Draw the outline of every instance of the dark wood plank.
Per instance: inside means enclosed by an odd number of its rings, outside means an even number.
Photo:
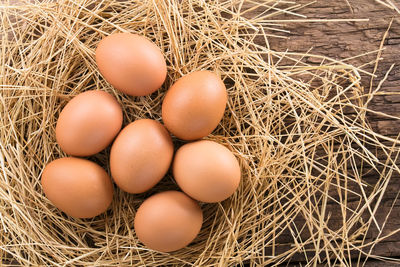
[[[321,0],[298,12],[312,19],[365,18],[369,18],[367,22],[287,23],[285,29],[291,30],[286,39],[270,38],[269,42],[272,49],[282,51],[306,52],[312,47],[311,53],[327,56],[336,59],[344,59],[379,49],[383,37],[391,21],[393,22],[384,44],[385,49],[382,54],[382,59],[376,72],[377,78],[372,82],[375,87],[392,65],[396,64],[382,88],[382,92],[400,92],[400,14],[383,6],[372,0],[349,0],[354,13],[351,12],[349,7],[344,0],[333,1],[327,0]],[[377,215],[380,223],[385,219],[392,205],[394,205],[383,233],[387,233],[400,228],[400,202],[393,203],[400,189],[400,179],[397,175],[392,178]],[[398,135],[400,130],[400,121],[372,113],[368,113],[368,120],[373,129],[381,134],[394,137]],[[376,96],[370,104],[369,108],[381,112],[395,116],[400,116],[400,95],[388,95],[384,96]],[[373,254],[385,257],[400,257],[400,234],[396,234],[379,243],[373,250]],[[376,53],[354,59],[349,62],[355,65],[361,66],[374,61],[376,57]],[[277,250],[283,252],[290,248],[291,235],[288,233],[280,238],[282,243],[289,242],[281,247]],[[366,235],[366,242],[376,239],[379,230],[372,226]],[[335,222],[339,227],[342,221],[340,214],[333,212],[329,222],[334,229]],[[291,258],[292,266],[301,266],[301,262],[305,260],[304,255],[296,254]],[[377,173],[372,173],[364,178],[366,182],[373,185],[378,179]],[[390,263],[383,264],[371,259],[366,266],[395,266]],[[369,89],[370,79],[365,76],[362,85]],[[374,64],[365,65],[364,69],[370,72],[374,71]],[[293,16],[282,16],[283,19],[293,19]],[[356,259],[360,253],[355,253],[351,255]],[[300,0],[297,3],[307,3],[310,1]],[[310,59],[309,63],[318,63]],[[357,265],[357,261],[353,261],[352,265]],[[356,204],[349,201],[349,206]],[[301,225],[301,219],[296,222]],[[330,210],[335,209],[334,204]]]
[[[384,76],[392,64],[396,64],[383,86],[381,91],[392,92],[400,92],[400,65],[399,61],[400,51],[400,14],[378,4],[373,0],[349,0],[355,13],[351,13],[344,0],[333,1],[321,0],[298,12],[312,19],[367,18],[369,22],[349,22],[287,23],[285,29],[289,30],[288,39],[270,39],[271,48],[280,51],[286,51],[306,52],[313,47],[311,53],[323,55],[336,59],[344,59],[379,49],[383,36],[393,18],[393,22],[388,35],[384,43],[384,51],[376,73],[377,77],[374,81],[375,87]],[[370,108],[393,115],[400,115],[400,95],[395,96],[378,96],[372,101]],[[349,61],[354,65],[361,66],[376,59],[376,53]],[[389,119],[371,114],[370,120],[380,121]],[[374,65],[368,65],[363,68],[371,73],[374,69]],[[363,85],[369,88],[369,79],[364,79]],[[385,124],[379,126],[384,130],[391,130],[394,127],[386,127],[391,129],[385,129]],[[310,1],[299,0],[298,3],[306,3]],[[293,18],[288,16],[281,16],[286,19]]]

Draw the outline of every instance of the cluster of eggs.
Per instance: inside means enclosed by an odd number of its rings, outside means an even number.
[[[207,140],[199,140],[209,134],[216,128],[222,117],[227,103],[227,92],[224,84],[216,74],[208,71],[198,71],[179,78],[167,92],[162,104],[162,118],[165,126],[157,121],[149,119],[140,119],[129,124],[121,130],[123,122],[123,112],[117,100],[111,95],[103,91],[92,90],[77,95],[64,107],[59,116],[56,127],[56,139],[62,150],[70,156],[52,161],[44,169],[41,180],[44,193],[55,206],[70,216],[81,218],[91,218],[107,210],[113,198],[112,180],[105,170],[97,164],[81,157],[93,155],[101,151],[112,143],[110,154],[110,167],[111,177],[118,187],[129,193],[142,193],[154,187],[165,175],[171,166],[174,179],[183,192],[177,191],[166,191],[152,195],[143,202],[137,211],[134,220],[134,228],[139,240],[151,249],[166,252],[177,250],[189,244],[199,234],[203,220],[202,210],[197,201],[210,203],[222,201],[231,196],[238,187],[241,175],[238,161],[229,149],[215,142]],[[147,95],[157,90],[163,83],[166,77],[167,69],[165,60],[159,48],[144,37],[128,33],[116,33],[101,40],[96,50],[96,60],[99,70],[107,81],[118,90],[133,96]],[[170,133],[183,140],[189,141],[178,149],[174,156],[174,148]]]

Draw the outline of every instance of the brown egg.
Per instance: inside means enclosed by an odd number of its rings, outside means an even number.
[[[142,119],[131,123],[122,130],[112,145],[110,157],[110,165],[112,177],[117,185],[123,190],[130,193],[141,193],[147,191],[159,182],[167,172],[171,163],[173,155],[173,145],[172,140],[168,132],[163,125],[156,121],[148,119]]]
[[[166,127],[169,131],[179,138],[185,140],[194,140],[199,139],[208,135],[215,129],[223,116],[227,101],[227,92],[224,84],[216,74],[208,71],[197,71],[180,78],[167,92],[162,105],[162,117]]]
[[[81,218],[90,218],[98,215],[106,211],[112,201],[113,193],[113,188],[111,180],[107,173],[97,164],[85,159],[69,157],[57,159],[49,163],[44,169],[41,180],[43,190],[47,198],[59,209],[72,217]]]
[[[151,249],[163,252],[171,252],[185,247],[193,241],[200,231],[203,220],[203,216],[202,211],[198,203],[183,193],[176,191],[166,191],[153,195],[144,201],[137,211],[134,221],[134,226],[136,234],[141,242]]]
[[[125,33],[116,33],[108,36],[99,42],[98,46],[95,53],[96,62],[101,73],[108,82],[117,89],[129,95],[136,96],[142,96],[150,94],[157,90],[163,83],[166,77],[167,71],[166,63],[163,55],[158,47],[153,43],[144,37],[135,34]]]
[[[173,164],[173,174],[176,181],[182,190],[191,197],[199,201],[211,203],[225,200],[233,194],[237,188],[240,182],[241,173],[239,164],[232,152],[222,145],[208,140],[202,140],[183,145],[176,153]]]
[[[112,141],[121,129],[123,119],[122,110],[119,104],[113,96],[103,91],[87,91],[74,97],[63,109],[58,119],[56,127],[56,139],[62,150],[69,155],[78,156],[87,156],[95,154],[106,148]]]

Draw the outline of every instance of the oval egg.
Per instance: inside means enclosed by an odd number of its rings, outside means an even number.
[[[116,33],[108,36],[100,41],[95,52],[95,57],[99,70],[106,80],[114,87],[124,93],[134,96],[144,96],[152,93],[162,86],[167,74],[167,66],[163,55],[158,47],[153,43],[144,37],[135,34],[127,33]]]
[[[153,195],[144,201],[137,211],[134,221],[134,226],[136,234],[140,241],[145,244],[148,248],[163,252],[168,252],[175,251],[184,247],[191,243],[200,231],[203,220],[203,216],[202,211],[198,203],[183,193],[176,191],[166,191]]]
[[[173,145],[172,140],[168,132],[163,125],[156,121],[148,119],[142,119],[129,124],[122,130],[115,140],[112,146],[110,156],[110,164],[111,174],[116,184],[123,190],[130,193],[141,193],[147,191],[160,181],[167,172],[171,163],[173,155]]]
[[[103,91],[95,91],[87,91],[76,96],[65,106],[59,116],[56,127],[56,139],[62,150],[69,155],[78,156],[87,156],[95,154],[106,148],[112,141],[121,129],[123,119],[122,110],[119,104],[113,96]]]
[[[69,157],[57,159],[49,163],[44,169],[41,180],[43,190],[47,198],[59,209],[72,217],[81,218],[90,218],[98,215],[106,211],[112,201],[113,193],[113,188],[111,179],[107,173],[97,164],[85,159]]]
[[[232,152],[222,145],[212,141],[202,140],[183,145],[176,153],[173,163],[173,174],[176,181],[179,186],[186,194],[199,201],[211,203],[225,200],[233,194],[237,188],[240,182],[241,173],[239,164]]]
[[[162,104],[162,117],[166,127],[169,131],[177,137],[184,140],[194,140],[199,139],[208,135],[216,128],[223,116],[227,101],[227,94],[225,86],[221,79],[215,74],[209,71],[196,71],[181,78],[176,82],[172,86],[167,92]]]

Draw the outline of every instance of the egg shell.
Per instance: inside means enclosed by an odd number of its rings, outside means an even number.
[[[227,94],[225,85],[217,75],[209,71],[197,71],[182,77],[172,85],[172,86],[167,92],[162,104],[162,115],[163,121],[167,129],[178,138],[185,140],[194,140],[199,139],[208,135],[217,127],[224,113],[227,101]]]
[[[64,108],[59,116],[56,127],[56,139],[62,150],[69,155],[78,156],[88,156],[96,154],[106,148],[112,141],[121,129],[123,120],[122,110],[116,99],[108,93],[103,91],[95,91],[94,90],[84,92],[72,98]]]
[[[176,191],[166,191],[153,195],[144,201],[137,211],[134,221],[134,226],[136,234],[141,242],[151,249],[163,252],[169,252],[178,250],[187,246],[193,241],[200,231],[203,220],[203,216],[202,211],[198,203],[183,193]]]
[[[91,218],[105,212],[111,203],[113,195],[113,188],[111,179],[104,169],[95,163],[88,160],[79,158],[68,157],[54,160],[45,167],[42,175],[41,182],[43,190],[47,198],[59,209],[72,217],[81,218]]]
[[[173,174],[176,181],[180,188],[188,195],[197,200],[210,203],[222,201],[226,199],[232,195],[239,186],[241,174],[239,163],[231,151],[222,145],[212,141],[202,140],[183,145],[177,151],[173,163]]]
[[[112,146],[110,156],[110,167],[112,176],[116,184],[123,190],[130,193],[141,193],[147,191],[159,182],[167,172],[171,164],[173,153],[173,145],[172,140],[168,132],[162,124],[154,120],[146,119],[141,119],[127,125],[120,133],[117,137]]]
[[[114,87],[124,93],[134,96],[142,96],[150,94],[159,89],[165,80],[167,73],[167,69],[166,62],[162,53],[157,46],[145,37],[129,33],[115,33],[106,37],[100,41],[95,52],[95,58],[99,69],[104,78]]]

